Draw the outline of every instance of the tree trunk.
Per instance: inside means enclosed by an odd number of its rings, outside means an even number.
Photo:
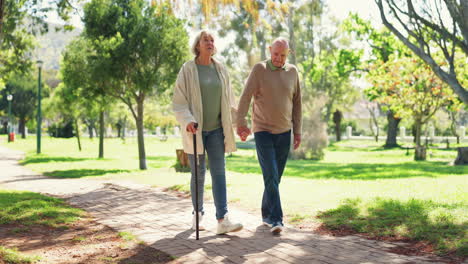
[[[144,134],[143,119],[143,115],[144,109],[143,100],[137,102],[137,110],[136,123],[137,129],[138,145],[139,161],[139,165],[141,170],[145,170],[147,169],[146,162],[146,158],[144,142]]]
[[[127,118],[125,115],[123,122],[122,129],[122,134],[121,136],[123,136],[120,138],[125,139],[126,126],[127,122]]]
[[[414,160],[419,161],[425,161],[426,159],[426,147],[422,146],[416,146],[415,149],[415,153]]]
[[[104,129],[105,131],[104,124],[104,111],[101,110],[99,120],[100,125],[99,130],[99,158],[104,158]]]
[[[454,112],[449,112],[449,115],[451,122],[450,128],[452,133],[456,138],[457,145],[458,144],[460,144],[460,137],[456,129],[456,117]]]
[[[468,165],[468,147],[459,147],[458,150],[458,154],[456,160],[454,162],[455,165]]]
[[[94,138],[94,133],[95,125],[94,121],[90,121],[87,126],[88,128],[89,138],[92,139]]]
[[[25,129],[25,125],[26,121],[24,117],[20,117],[19,120],[19,133],[21,133],[21,138],[24,139],[26,138]]]
[[[368,106],[367,107],[371,117],[369,120],[369,127],[371,131],[374,136],[376,142],[378,142],[380,129],[376,115],[372,107]],[[375,130],[374,132],[374,128],[375,126]]]
[[[342,113],[338,110],[336,110],[333,114],[333,121],[335,124],[335,129],[336,141],[341,141],[341,127]]]
[[[400,147],[397,143],[397,139],[398,126],[401,119],[395,117],[392,111],[388,111],[387,114],[388,125],[386,142],[384,146],[385,148],[389,148]]]
[[[121,136],[121,125],[118,124],[117,127],[117,138],[120,138]]]
[[[415,129],[415,145],[417,146],[421,146],[421,132],[422,126],[419,120],[415,120],[415,125],[414,123]]]
[[[414,127],[415,125],[415,153],[414,160],[418,161],[422,161],[426,160],[426,147],[421,145],[421,135],[422,125],[421,120],[417,119],[415,121]]]
[[[80,138],[79,128],[78,123],[78,119],[75,119],[75,129],[76,135],[79,151],[81,151],[82,150]]]

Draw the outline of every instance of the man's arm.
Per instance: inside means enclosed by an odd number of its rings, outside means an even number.
[[[292,121],[293,125],[294,141],[294,149],[298,148],[301,142],[302,126],[302,111],[301,90],[299,78],[297,75],[297,80],[295,86],[295,90],[293,98]]]
[[[237,133],[243,141],[250,134],[250,130],[247,125],[246,116],[249,109],[252,97],[255,92],[258,88],[258,70],[260,66],[259,64],[256,64],[249,75],[243,91],[239,101],[239,105],[237,111]]]

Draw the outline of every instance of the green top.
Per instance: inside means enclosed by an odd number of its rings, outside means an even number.
[[[269,67],[272,71],[274,71],[281,68],[281,69],[285,70],[286,68],[286,62],[282,67],[278,67],[274,66],[271,60],[271,59],[267,61],[267,63]]]
[[[203,124],[202,131],[211,131],[221,127],[221,103],[222,85],[216,69],[212,63],[208,65],[197,65],[198,74],[200,86],[202,100],[203,112]]]

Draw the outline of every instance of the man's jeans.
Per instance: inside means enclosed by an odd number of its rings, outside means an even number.
[[[212,180],[212,189],[215,207],[216,207],[216,219],[222,219],[227,214],[226,181],[225,173],[224,138],[223,129],[219,128],[211,131],[202,131],[202,137],[204,146],[209,159],[210,172]],[[198,153],[198,189],[199,197],[198,195],[199,212],[204,213],[203,204],[204,185],[206,168],[205,157],[204,153]],[[192,168],[191,185],[191,189],[192,203],[195,212],[195,186],[194,155],[190,154],[188,156]]]
[[[290,148],[291,131],[280,134],[270,134],[272,133],[262,131],[254,134],[258,159],[262,170],[264,182],[264,189],[262,203],[262,213],[263,221],[272,224],[282,223],[283,215],[279,191],[279,185],[286,163]]]

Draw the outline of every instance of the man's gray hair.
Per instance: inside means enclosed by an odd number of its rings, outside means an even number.
[[[279,37],[274,40],[273,41],[271,46],[278,45],[284,46],[289,49],[289,41],[285,38],[283,37]]]
[[[200,53],[198,49],[197,50],[197,45],[198,45],[201,39],[205,34],[211,36],[214,40],[214,36],[210,31],[206,30],[201,30],[196,36],[192,44],[191,50],[192,52],[195,56],[197,59]],[[216,54],[217,50],[216,45],[214,45],[214,51],[212,55]]]

